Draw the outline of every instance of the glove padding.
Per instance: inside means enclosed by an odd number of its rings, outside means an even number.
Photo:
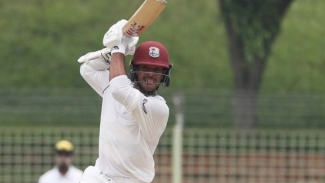
[[[111,50],[107,48],[103,48],[103,49],[98,51],[92,52],[90,52],[85,55],[80,57],[78,60],[79,63],[87,63],[91,61],[92,60],[94,60],[99,59],[108,64],[110,64],[111,58]]]
[[[126,48],[126,53],[124,54],[128,55],[132,55],[134,54],[136,49],[136,45],[139,39],[139,37],[130,37],[132,38],[128,38],[128,44]]]
[[[105,48],[103,49],[98,51],[92,52],[90,52],[85,55],[80,57],[78,60],[79,63],[83,63],[96,70],[101,71],[109,69],[110,65],[111,57],[111,50],[107,48]]]
[[[127,20],[123,19],[122,19],[112,26],[109,29],[105,34],[103,40],[103,45],[110,49],[114,47],[114,46],[123,47],[122,45],[124,45],[125,49],[122,49],[118,51],[126,55],[133,55],[135,51],[135,47],[139,39],[139,37],[129,37],[131,38],[126,37],[122,30],[122,29],[127,22]]]

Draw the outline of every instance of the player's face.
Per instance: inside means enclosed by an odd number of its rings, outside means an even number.
[[[146,91],[150,92],[155,90],[159,85],[163,76],[164,68],[155,66],[143,65],[139,65],[137,69],[138,69],[138,78],[140,86]]]
[[[63,152],[58,152],[57,154],[56,152],[54,159],[55,159],[55,163],[59,169],[59,170],[63,172],[67,171],[69,166],[71,165],[72,161],[72,155],[71,153]]]

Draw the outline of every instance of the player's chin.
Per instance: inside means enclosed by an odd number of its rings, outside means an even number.
[[[157,83],[149,83],[143,82],[139,84],[141,85],[141,87],[146,91],[151,92],[155,91],[158,85]]]

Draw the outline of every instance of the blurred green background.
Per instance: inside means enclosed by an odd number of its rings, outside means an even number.
[[[149,40],[155,40],[161,42],[168,48],[173,66],[170,87],[163,94],[170,108],[170,116],[167,128],[160,141],[155,154],[157,174],[154,183],[171,182],[174,140],[176,136],[171,129],[174,125],[176,108],[172,102],[176,94],[184,97],[184,104],[181,110],[184,114],[183,149],[183,173],[184,181],[189,183],[240,182],[260,183],[267,182],[307,182],[320,183],[325,181],[325,137],[323,131],[325,127],[325,51],[324,0],[293,0],[280,23],[280,31],[272,45],[258,91],[254,91],[254,97],[248,95],[238,101],[238,90],[229,53],[229,41],[219,2],[232,3],[263,4],[290,1],[286,0],[167,0],[168,4],[165,10],[140,38],[139,43]],[[78,58],[91,51],[95,51],[103,48],[102,37],[109,27],[122,18],[128,19],[144,0],[91,0],[0,0],[0,7],[0,174],[0,182],[7,183],[36,182],[40,175],[53,166],[51,147],[58,139],[70,139],[76,146],[76,166],[83,169],[92,164],[97,157],[98,137],[98,128],[100,119],[101,99],[80,76]],[[254,131],[236,130],[235,121],[244,121],[251,118],[255,122],[250,126]],[[252,32],[238,33],[251,36],[252,40],[260,35],[256,35],[250,25],[260,28],[258,22],[251,21],[245,26]],[[238,6],[231,16],[244,21],[246,15],[238,13],[247,11],[244,6]],[[265,5],[262,9],[250,9],[258,12],[255,16],[249,11],[251,18],[257,21],[270,7]],[[248,105],[241,107],[240,101]],[[126,63],[132,58],[128,55]],[[247,107],[253,109],[244,111]]]
[[[0,23],[0,59],[0,124],[14,126],[18,125],[71,126],[76,124],[89,125],[98,125],[100,110],[100,98],[80,76],[78,58],[90,51],[102,49],[102,37],[111,25],[123,18],[128,19],[141,4],[142,0],[127,1],[78,0],[58,1],[42,0],[1,0]],[[184,113],[187,126],[213,127],[233,127],[232,116],[234,85],[234,79],[228,54],[227,39],[217,0],[196,1],[170,0],[166,9],[147,31],[141,36],[140,41],[154,40],[162,42],[169,49],[171,61],[173,65],[171,87],[166,90],[164,95],[171,109],[170,125],[174,124],[174,110],[172,99],[174,93],[181,91],[185,97]],[[281,31],[273,45],[261,85],[258,106],[258,126],[262,128],[315,128],[324,127],[325,95],[324,74],[325,68],[324,37],[325,27],[323,23],[325,0],[296,0],[290,6],[281,24]]]

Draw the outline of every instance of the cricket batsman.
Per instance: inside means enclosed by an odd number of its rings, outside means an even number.
[[[99,146],[99,155],[94,166],[90,166],[86,168],[82,177],[79,183],[151,183],[155,174],[153,155],[161,136],[165,129],[169,115],[169,109],[163,97],[159,96],[159,90],[169,86],[170,78],[171,66],[167,49],[161,43],[153,41],[145,42],[136,47],[139,37],[134,37],[128,38],[122,33],[122,28],[127,21],[121,20],[112,26],[106,33],[103,40],[104,46],[113,45],[98,51],[89,53],[79,58],[78,62],[82,63],[80,70],[81,75],[86,81],[102,98],[102,106],[100,123]],[[125,55],[133,55],[129,71],[129,78],[125,69]]]

